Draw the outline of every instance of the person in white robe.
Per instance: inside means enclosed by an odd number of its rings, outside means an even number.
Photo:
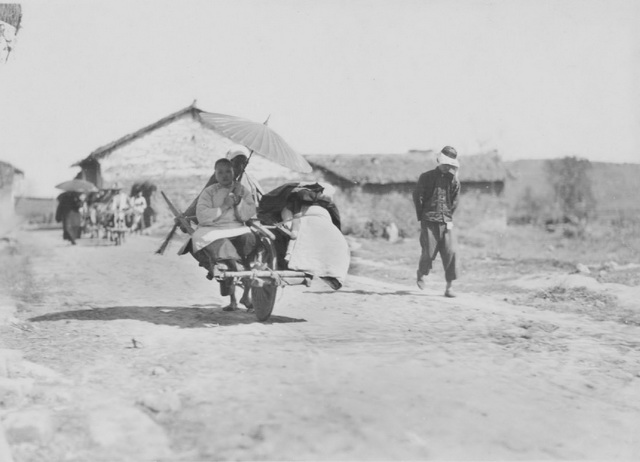
[[[343,286],[350,264],[350,251],[346,240],[340,229],[335,226],[327,209],[320,205],[312,204],[304,204],[298,213],[294,213],[289,206],[282,210],[282,220],[294,235],[295,239],[290,240],[285,258],[289,269],[307,271],[320,278],[335,290]],[[334,189],[331,185],[323,184],[324,191],[320,197],[331,202]]]
[[[198,198],[196,208],[198,226],[191,238],[179,253],[185,253],[190,250],[194,257],[212,274],[216,265],[234,271],[246,265],[256,246],[256,238],[252,231],[244,223],[256,214],[256,205],[250,191],[235,180],[231,162],[227,159],[219,159],[215,165],[215,174],[217,182],[205,188]],[[223,281],[221,285],[221,296],[230,295],[230,304],[223,309],[230,312],[238,308],[233,281]],[[252,309],[248,289],[239,302],[244,304],[248,309]]]

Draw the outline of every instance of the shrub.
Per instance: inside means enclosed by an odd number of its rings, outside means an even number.
[[[589,160],[575,157],[565,157],[561,159],[551,159],[546,161],[545,166],[547,177],[549,182],[553,188],[556,203],[562,213],[563,217],[575,217],[576,221],[586,223],[589,217],[593,215],[596,204],[592,189],[591,180],[587,172],[591,169],[591,164]]]
[[[549,217],[558,215],[555,210],[553,201],[548,197],[544,197],[543,195],[534,193],[531,186],[527,186],[524,191],[523,195],[516,200],[515,210],[509,218],[509,223],[518,224],[534,224],[539,225],[544,224]]]

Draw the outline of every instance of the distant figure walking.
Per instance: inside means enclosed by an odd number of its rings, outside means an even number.
[[[141,232],[145,229],[145,224],[143,218],[143,214],[147,207],[147,201],[143,195],[143,191],[139,190],[136,195],[130,198],[130,203],[133,210],[133,221],[131,227],[131,231],[134,232],[140,230]]]
[[[76,245],[76,239],[81,238],[81,229],[82,223],[80,211],[83,205],[83,201],[81,195],[76,192],[64,192],[57,197],[58,203],[55,218],[57,222],[62,222],[63,228],[63,239],[70,241],[72,245]]]
[[[452,282],[457,279],[455,246],[452,217],[458,204],[460,185],[457,175],[459,164],[457,157],[457,152],[452,146],[445,146],[439,154],[437,160],[438,164],[436,168],[422,174],[413,193],[413,197],[417,218],[421,225],[420,243],[422,251],[417,272],[417,286],[424,291],[425,285],[424,277],[429,274],[436,256],[439,251],[445,272],[446,288],[444,296],[449,297],[456,297],[452,289]]]
[[[113,224],[115,228],[122,229],[126,227],[126,215],[130,208],[129,196],[123,192],[121,186],[116,182],[111,189],[114,193],[111,199],[109,206],[110,211],[113,213],[114,218],[114,222]]]

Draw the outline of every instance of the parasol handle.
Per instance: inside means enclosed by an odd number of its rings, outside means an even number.
[[[247,161],[243,167],[242,170],[236,180],[236,181],[240,182],[245,172],[246,166],[248,165],[251,158],[254,152],[254,150],[250,150],[250,153],[248,159],[247,157]]]
[[[247,165],[248,165],[251,158],[254,152],[253,148],[252,150],[251,148],[249,156],[240,174],[237,179],[237,181],[241,181],[241,180],[243,176]],[[264,125],[268,125],[268,124],[271,114],[269,114],[269,115],[263,124]]]

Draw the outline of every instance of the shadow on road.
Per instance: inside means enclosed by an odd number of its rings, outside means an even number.
[[[68,320],[95,321],[105,321],[129,319],[142,321],[160,325],[177,326],[183,328],[200,328],[258,323],[254,314],[247,313],[244,309],[232,312],[225,312],[219,307],[203,308],[201,304],[188,307],[136,306],[120,306],[81,310],[58,312],[30,318],[29,321],[34,322]],[[264,324],[270,324],[300,322],[306,322],[306,320],[273,315]]]
[[[322,294],[331,294],[348,293],[360,295],[394,295],[401,296],[405,295],[420,296],[433,296],[433,294],[425,293],[421,293],[414,290],[408,290],[386,291],[388,292],[380,291],[370,291],[359,289],[354,290],[349,290],[327,291],[314,291],[316,292],[309,291],[305,293]]]

